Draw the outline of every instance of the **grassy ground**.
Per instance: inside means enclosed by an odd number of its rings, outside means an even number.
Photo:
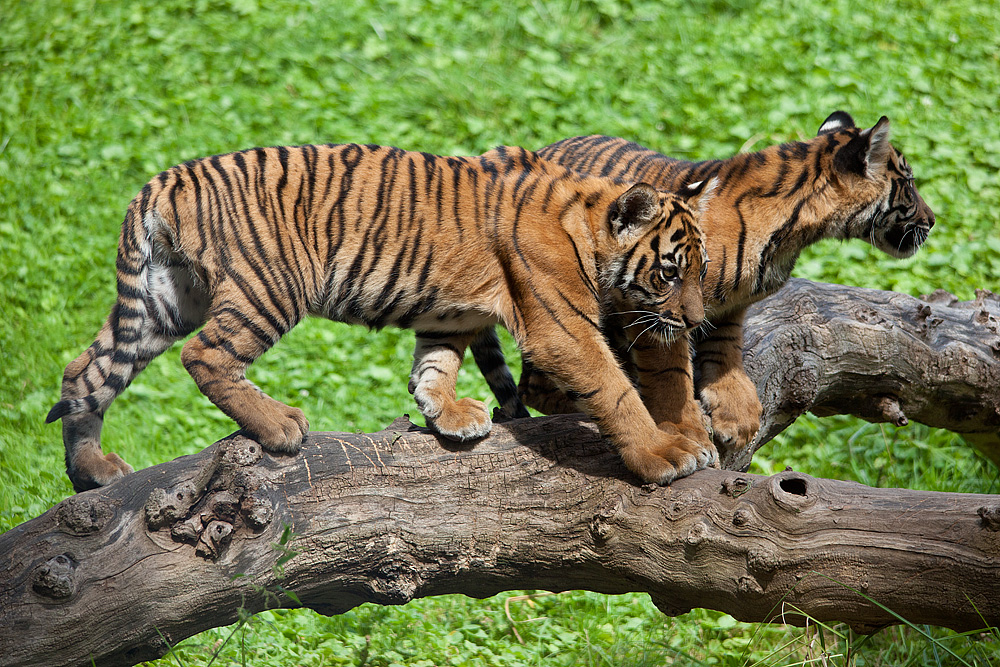
[[[347,141],[383,143],[440,153],[480,153],[498,142],[536,147],[566,136],[595,132],[626,136],[676,156],[703,159],[811,135],[831,110],[844,109],[869,126],[885,113],[939,222],[925,249],[914,259],[897,262],[860,243],[819,245],[802,256],[796,276],[920,294],[941,286],[967,299],[978,286],[996,289],[1000,266],[1000,101],[1000,7],[992,0],[913,1],[909,0],[709,0],[699,3],[598,0],[395,0],[344,2],[317,0],[135,0],[126,4],[88,0],[0,1],[0,460],[0,531],[36,516],[72,492],[63,472],[59,428],[42,423],[56,397],[61,370],[91,341],[113,300],[114,247],[126,203],[152,174],[189,158],[258,145]],[[868,642],[840,628],[800,630],[747,625],[705,610],[666,619],[642,596],[575,594],[480,601],[448,596],[390,609],[366,606],[329,620],[304,611],[260,615],[236,631],[214,664],[335,665],[496,665],[809,664],[902,665],[1000,664],[996,637],[966,638],[931,629],[932,642],[914,628],[888,630]],[[253,367],[252,378],[275,397],[303,408],[317,430],[375,430],[413,407],[405,389],[412,335],[307,321]],[[757,457],[759,472],[791,466],[809,473],[878,485],[969,492],[999,492],[998,473],[953,435],[916,426],[898,430],[844,419],[803,419]],[[153,364],[110,411],[103,443],[139,468],[189,453],[229,433],[234,426],[196,391],[173,349]],[[205,665],[230,630],[200,634],[157,665]],[[476,372],[461,377],[464,394],[488,397]]]

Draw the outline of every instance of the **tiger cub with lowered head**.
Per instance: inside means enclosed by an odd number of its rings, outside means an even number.
[[[456,398],[455,379],[467,346],[496,349],[495,323],[510,329],[525,356],[593,418],[633,472],[646,481],[664,483],[716,462],[717,454],[693,396],[686,333],[704,320],[701,286],[706,264],[704,245],[693,215],[702,192],[696,187],[680,196],[660,192],[647,185],[578,175],[521,149],[500,147],[479,157],[443,157],[372,145],[309,145],[255,149],[194,160],[168,169],[151,180],[129,204],[121,231],[117,262],[117,301],[93,344],[65,369],[61,397],[46,421],[62,420],[68,474],[77,491],[104,485],[133,470],[118,454],[101,452],[100,435],[105,410],[147,364],[176,341],[201,328],[183,347],[181,360],[201,391],[269,452],[297,453],[309,427],[303,412],[272,399],[244,377],[247,367],[307,314],[377,328],[389,325],[415,329],[416,344],[409,388],[429,426],[448,439],[465,440],[485,436],[493,425],[482,402]],[[675,355],[649,360],[648,371],[670,407],[655,422],[599,332],[604,319],[616,313],[641,321],[651,337],[674,342]],[[504,366],[509,385],[499,390],[517,405],[516,391]],[[655,373],[661,367],[680,367],[680,376]],[[503,405],[513,415],[527,415],[522,406]]]
[[[824,238],[864,240],[895,258],[911,257],[927,238],[936,217],[917,192],[912,171],[904,156],[889,143],[890,123],[884,115],[872,128],[859,129],[849,114],[837,110],[822,123],[816,137],[808,141],[787,143],[727,159],[696,162],[676,160],[620,138],[593,136],[565,139],[539,150],[539,156],[581,173],[649,183],[664,190],[684,189],[689,183],[714,179],[715,188],[702,198],[699,221],[710,260],[704,285],[707,324],[695,337],[695,374],[700,400],[710,418],[715,442],[727,461],[749,465],[749,446],[759,426],[761,406],[754,385],[744,370],[742,355],[742,327],[747,307],[778,290],[788,279],[802,249]],[[576,411],[573,403],[546,378],[542,369],[527,362],[519,384],[522,397],[527,404],[547,413]],[[615,349],[622,350],[631,342],[616,320],[608,318],[605,331]],[[622,354],[625,370],[635,372],[636,361]],[[644,396],[648,408],[655,413],[655,396]],[[474,349],[480,357],[488,352]]]

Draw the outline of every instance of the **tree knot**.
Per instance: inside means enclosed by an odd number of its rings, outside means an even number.
[[[229,541],[233,530],[233,526],[227,522],[215,520],[209,523],[201,534],[195,551],[198,555],[211,560],[215,560],[220,554]]]
[[[994,532],[1000,531],[1000,506],[996,506],[990,507],[984,506],[979,508],[977,512],[981,520],[983,527]]]
[[[155,532],[170,525],[170,536],[175,541],[193,544],[197,555],[213,560],[217,559],[231,539],[235,530],[242,526],[251,532],[259,531],[272,522],[274,514],[274,506],[265,477],[254,466],[264,457],[260,444],[240,435],[218,443],[214,456],[193,479],[167,489],[159,488],[152,491],[145,505],[145,516],[148,529]]]
[[[769,481],[769,489],[776,504],[784,510],[797,513],[813,505],[816,499],[815,495],[810,492],[812,484],[815,480],[804,474],[789,470],[772,476]]]
[[[898,399],[892,395],[884,395],[876,399],[876,419],[891,423],[898,427],[902,427],[908,425],[908,419],[904,413]]]
[[[721,493],[735,499],[750,491],[753,485],[753,479],[740,476],[726,478],[721,485]]]
[[[732,522],[734,526],[741,527],[750,523],[753,517],[753,513],[751,509],[747,507],[738,507],[733,513]]]
[[[771,550],[761,546],[754,546],[749,549],[746,554],[747,566],[749,571],[757,574],[767,574],[776,570],[780,564],[780,560],[776,554]]]
[[[612,498],[605,501],[599,506],[598,511],[589,523],[589,530],[595,542],[600,545],[608,541],[614,531],[614,524],[621,515],[623,510],[624,498]]]
[[[78,494],[65,499],[59,506],[56,513],[56,520],[60,530],[69,534],[81,536],[95,533],[100,531],[114,515],[115,511],[109,502],[102,498],[93,494]]]
[[[746,596],[757,596],[761,595],[765,592],[757,579],[753,576],[748,574],[740,577],[737,582],[737,589],[740,594]]]
[[[144,507],[146,522],[149,529],[155,531],[185,516],[198,498],[199,491],[192,482],[188,481],[171,488],[157,488],[152,491]]]
[[[260,444],[253,440],[242,435],[238,435],[228,440],[225,440],[219,443],[222,464],[231,466],[246,467],[254,465],[263,458],[263,450]]]
[[[688,546],[693,547],[698,545],[704,541],[708,535],[708,528],[703,522],[699,521],[691,525],[689,529],[685,540]]]
[[[371,590],[382,604],[403,605],[415,598],[422,581],[421,577],[413,561],[406,556],[398,556],[383,560],[369,584]]]
[[[40,567],[36,573],[32,587],[34,591],[40,595],[57,600],[62,600],[71,597],[76,589],[75,571],[78,563],[70,554],[66,553],[55,556]]]

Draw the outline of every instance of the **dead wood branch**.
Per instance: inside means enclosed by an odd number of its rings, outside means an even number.
[[[758,449],[808,410],[818,415],[849,414],[874,422],[905,424],[910,420],[959,433],[1000,466],[1000,296],[980,289],[974,301],[960,302],[953,296],[940,290],[921,299],[898,293],[792,279],[780,292],[750,308],[745,329],[745,364],[764,405],[764,419],[752,449]],[[743,470],[750,462],[745,453],[724,462],[724,467]]]
[[[111,486],[73,496],[40,517],[0,536],[0,665],[128,665],[165,654],[166,646],[208,628],[234,621],[241,606],[252,611],[293,602],[275,593],[280,585],[294,592],[304,605],[324,614],[339,614],[361,603],[402,604],[416,597],[452,593],[483,597],[511,589],[586,589],[605,593],[648,592],[659,609],[673,616],[697,606],[723,610],[742,620],[804,622],[803,614],[868,631],[896,620],[862,594],[913,621],[969,630],[1000,621],[1000,497],[879,489],[787,472],[769,477],[719,470],[703,471],[665,488],[638,485],[593,427],[571,415],[498,424],[493,435],[469,448],[451,448],[402,419],[378,434],[313,433],[299,457],[263,455],[257,443],[237,435],[196,454],[143,470]],[[283,580],[272,571],[283,526],[291,526],[295,555],[286,565]]]

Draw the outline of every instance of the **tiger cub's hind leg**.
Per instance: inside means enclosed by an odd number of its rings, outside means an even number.
[[[492,430],[492,422],[484,403],[470,398],[456,399],[456,379],[466,349],[476,337],[478,332],[464,334],[449,334],[417,333],[413,365],[408,388],[416,401],[429,426],[448,439],[462,442],[486,436]]]
[[[152,360],[200,325],[204,315],[205,295],[184,266],[170,263],[147,264],[140,295],[120,296],[108,320],[91,346],[67,367],[64,373],[60,403],[54,407],[46,421],[61,417],[67,472],[76,492],[106,485],[134,470],[116,453],[104,454],[100,445],[104,413],[110,404]]]
[[[529,358],[522,357],[522,371],[518,386],[518,394],[523,404],[535,409],[544,414],[552,415],[557,414],[568,414],[579,412],[579,408],[574,401],[570,400],[548,375],[536,368]]]
[[[503,418],[510,419],[529,418],[530,414],[519,396],[517,385],[514,381],[504,356],[502,346],[494,327],[487,327],[480,331],[473,340],[470,347],[476,363],[497,400]]]
[[[239,304],[220,297],[209,313],[209,318],[201,331],[184,345],[181,356],[182,362],[204,395],[268,451],[291,454],[297,453],[310,425],[302,411],[274,400],[245,377],[245,370],[297,322],[292,322],[279,329],[273,328],[278,319],[274,313],[251,315],[253,306],[244,302]]]
[[[67,473],[75,491],[80,492],[109,484],[118,478],[132,472],[133,468],[115,453],[103,454],[100,440],[103,423],[103,410],[98,410],[62,416],[62,429]],[[61,397],[63,401],[80,398],[89,395],[102,371],[97,368],[98,360],[103,357],[108,357],[114,349],[114,341],[109,320],[104,326],[91,346],[66,367],[63,377]]]

